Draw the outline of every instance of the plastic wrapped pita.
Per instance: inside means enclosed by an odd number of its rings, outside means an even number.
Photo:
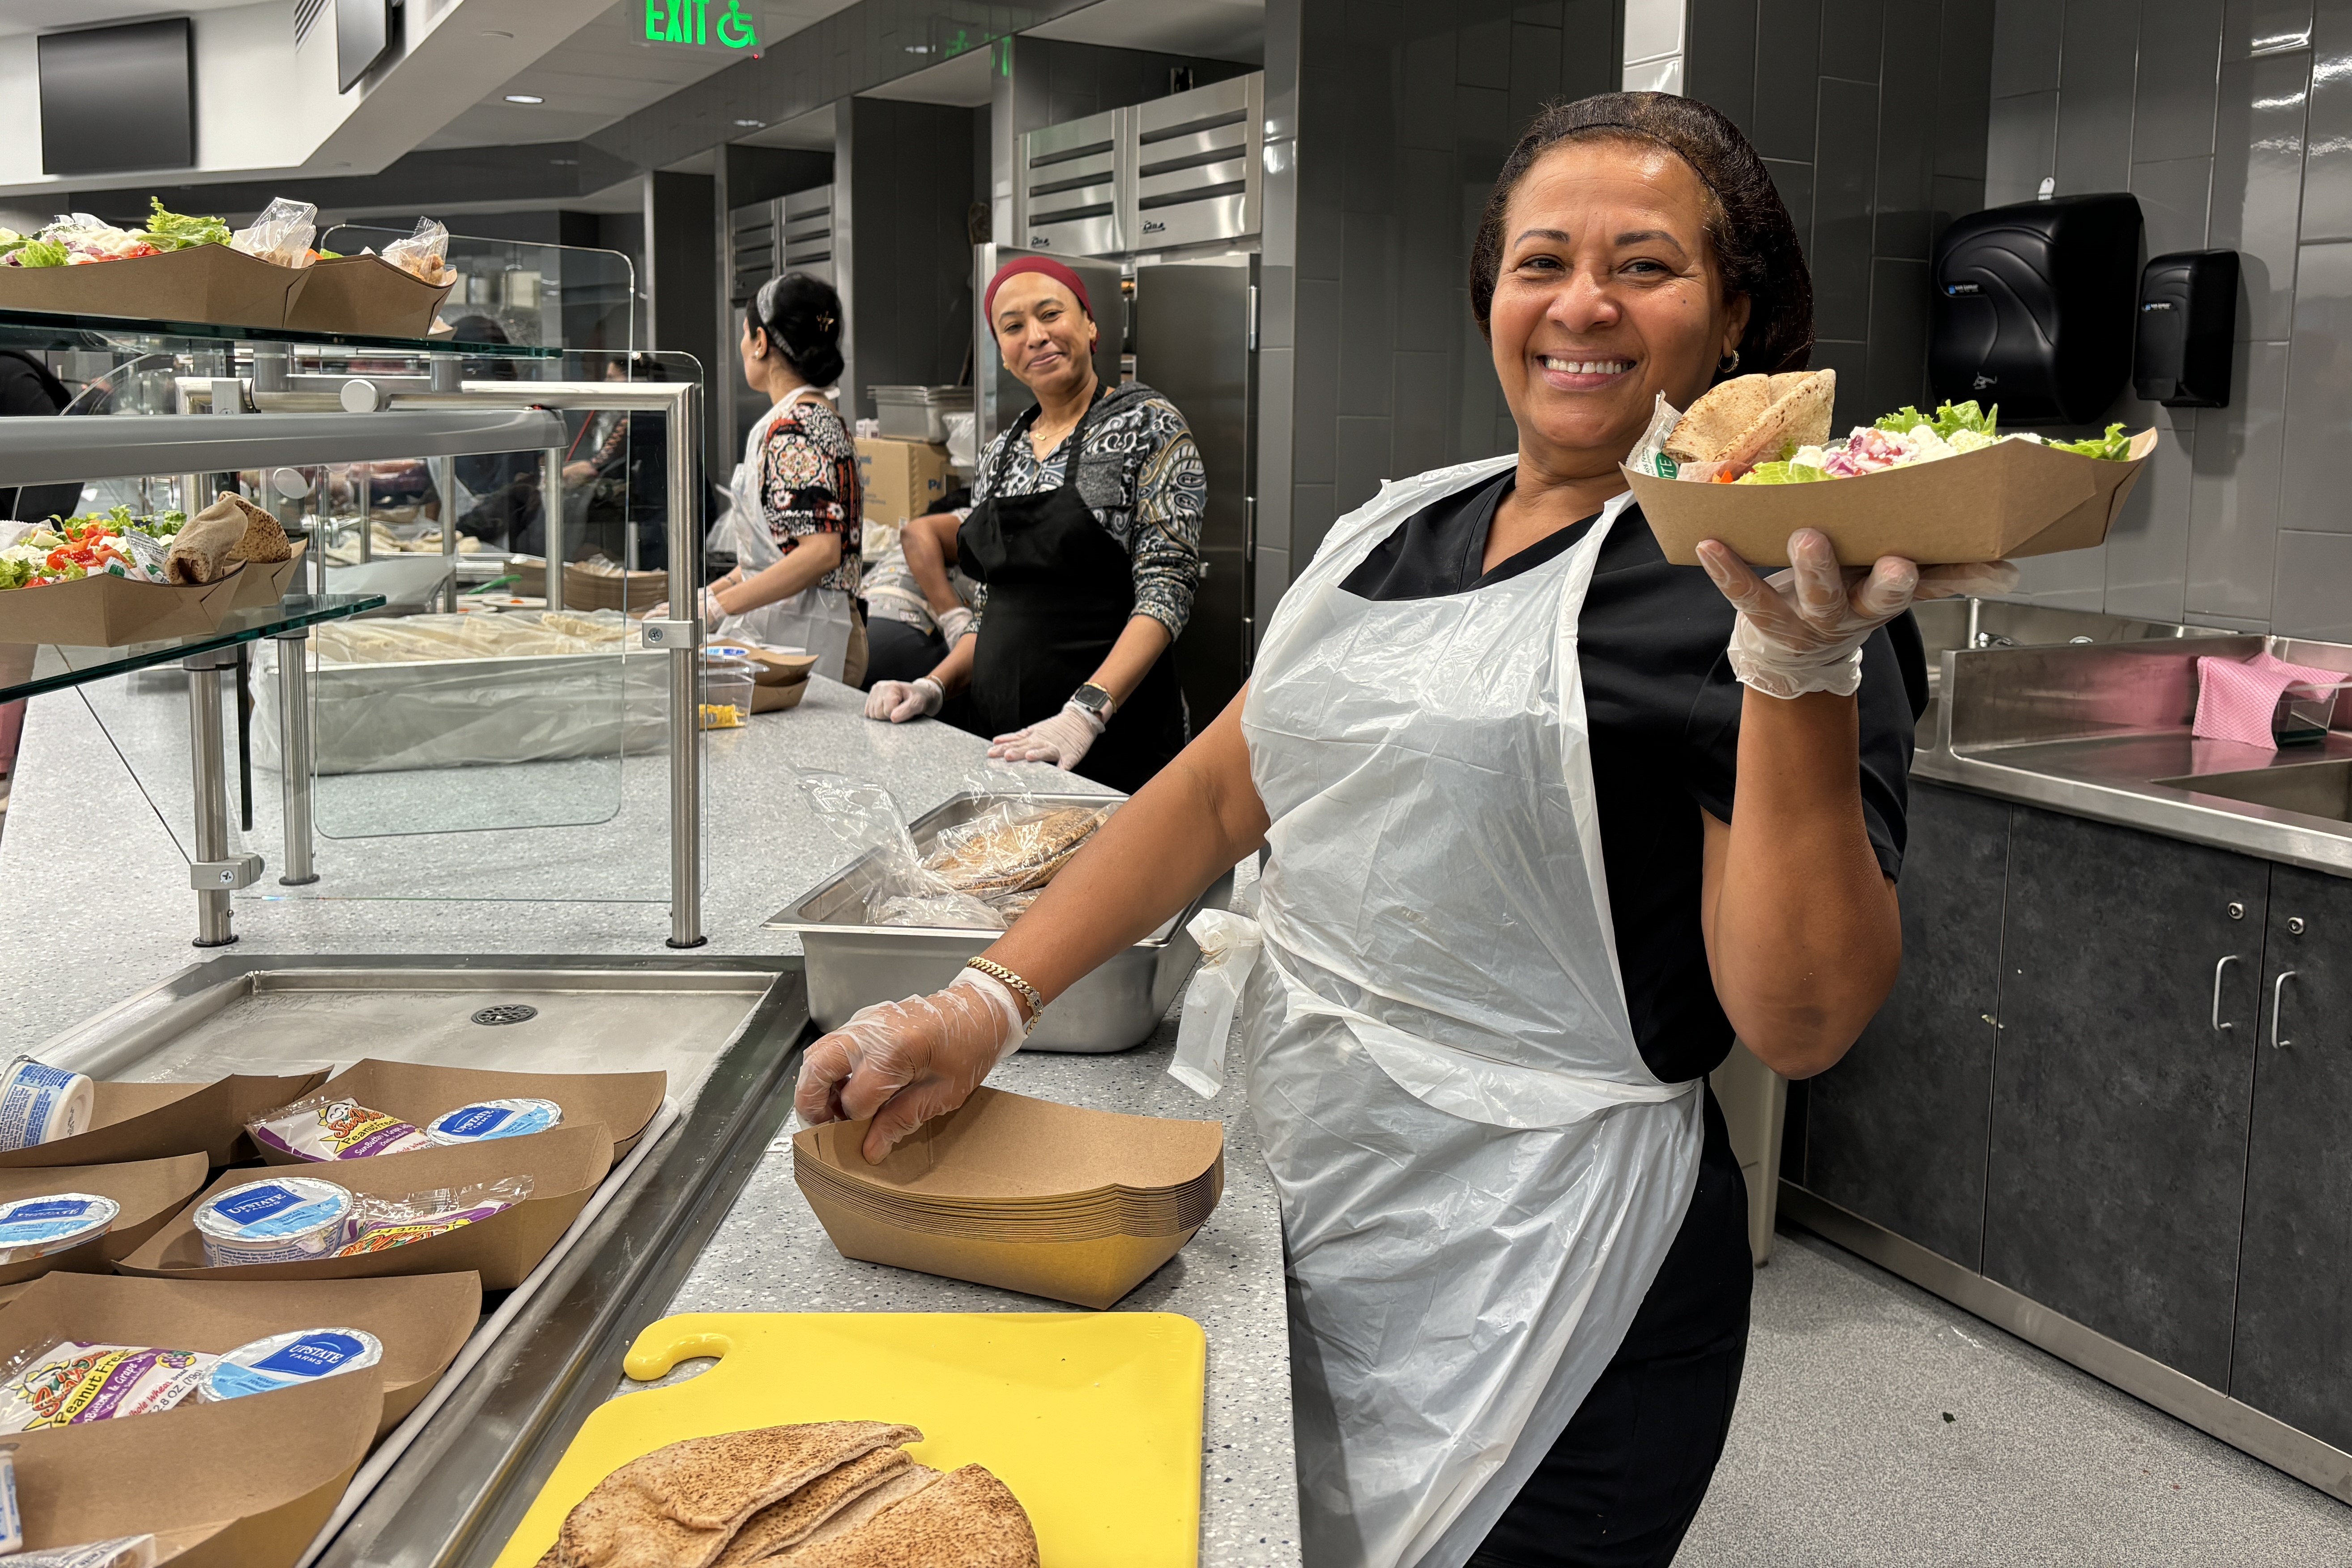
[[[388,243],[380,254],[383,260],[398,267],[425,283],[438,286],[452,280],[454,274],[446,262],[448,237],[445,225],[429,218],[421,217],[412,236]]]
[[[867,919],[872,924],[1002,931],[1005,920],[981,900],[959,889],[923,865],[895,798],[882,785],[829,772],[802,771],[795,776],[801,791],[819,819],[858,856],[871,856],[874,874],[867,897]]]
[[[249,226],[234,232],[230,247],[269,262],[294,268],[308,267],[316,258],[312,247],[316,234],[317,207],[311,203],[275,197]]]

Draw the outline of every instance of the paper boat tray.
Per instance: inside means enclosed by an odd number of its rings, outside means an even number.
[[[1971,563],[2085,548],[2102,542],[2159,438],[2153,428],[2133,438],[2127,461],[2109,461],[2011,440],[1952,458],[1834,480],[1776,486],[1700,483],[1622,470],[1669,563],[1696,566],[1698,542],[1717,538],[1759,569],[1786,566],[1789,535],[1809,526],[1829,535],[1843,565],[1868,565],[1891,553],[1925,564]]]
[[[242,565],[214,583],[194,587],[141,582],[103,574],[78,580],[0,592],[0,643],[119,647],[138,642],[207,634],[215,631],[246,589]]]
[[[304,1173],[333,1181],[353,1192],[391,1195],[478,1184],[513,1174],[530,1174],[535,1185],[529,1199],[490,1218],[383,1251],[298,1263],[208,1267],[192,1216],[200,1202],[227,1188],[264,1178],[266,1172],[249,1168],[225,1172],[154,1237],[115,1266],[121,1273],[176,1279],[250,1281],[347,1279],[439,1273],[477,1272],[484,1289],[507,1289],[518,1285],[554,1247],[612,1166],[612,1144],[602,1124],[585,1123],[468,1147],[436,1148],[310,1166]]]
[[[374,1334],[383,1343],[383,1357],[375,1369],[383,1391],[376,1437],[390,1430],[419,1403],[456,1356],[479,1319],[482,1291],[478,1276],[461,1273],[376,1279],[296,1282],[187,1280],[57,1273],[27,1286],[0,1316],[0,1362],[24,1350],[38,1351],[68,1339],[222,1352],[270,1334],[323,1327],[352,1327]]]
[[[552,1101],[562,1109],[563,1125],[599,1122],[614,1136],[615,1161],[628,1153],[659,1109],[667,1089],[666,1072],[562,1074],[530,1073],[428,1066],[365,1058],[334,1076],[311,1093],[344,1095],[368,1108],[399,1117],[420,1129],[450,1110],[491,1099],[534,1098]],[[262,1159],[271,1164],[317,1164],[273,1148],[262,1147]]]
[[[57,1142],[0,1154],[0,1170],[26,1167],[117,1163],[199,1152],[215,1167],[252,1157],[252,1147],[244,1129],[247,1119],[299,1099],[326,1079],[328,1068],[291,1075],[232,1075],[205,1085],[183,1082],[97,1082],[91,1130]]]
[[[59,1547],[139,1533],[156,1533],[173,1568],[290,1568],[328,1518],[378,1431],[382,1401],[375,1372],[372,1369],[320,1380],[312,1385],[211,1405],[186,1404],[166,1412],[17,1435],[16,1485],[28,1548]]]

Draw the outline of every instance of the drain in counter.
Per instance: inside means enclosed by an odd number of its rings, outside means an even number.
[[[570,1511],[540,1568],[715,1568],[772,1562],[818,1568],[886,1563],[910,1568],[1037,1568],[1035,1534],[1019,1500],[986,1468],[970,1464],[946,1474],[914,1462],[902,1446],[924,1440],[919,1428],[881,1422],[837,1421],[731,1432],[676,1442],[614,1469]]]

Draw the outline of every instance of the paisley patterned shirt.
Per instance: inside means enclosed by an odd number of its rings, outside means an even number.
[[[1202,574],[1201,538],[1206,500],[1204,466],[1184,417],[1168,400],[1140,383],[1129,383],[1101,396],[1087,417],[1077,484],[1080,493],[1100,524],[1131,556],[1136,614],[1160,621],[1173,637],[1182,633]],[[1069,455],[1066,439],[1040,463],[1025,435],[1007,447],[1008,430],[998,435],[982,452],[972,489],[975,504],[995,494],[1018,497],[1059,488]],[[986,590],[982,586],[978,603],[984,621]]]
[[[827,402],[805,397],[795,402],[772,426],[761,456],[760,493],[764,521],[773,541],[788,555],[803,538],[829,531],[842,537],[840,563],[820,579],[816,585],[856,596],[859,588],[862,500],[855,447],[837,413]]]

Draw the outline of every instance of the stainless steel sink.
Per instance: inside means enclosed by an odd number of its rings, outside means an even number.
[[[2352,824],[2352,759],[2279,764],[2261,769],[2163,778],[2153,783],[2194,794],[2217,796],[2303,816]]]

